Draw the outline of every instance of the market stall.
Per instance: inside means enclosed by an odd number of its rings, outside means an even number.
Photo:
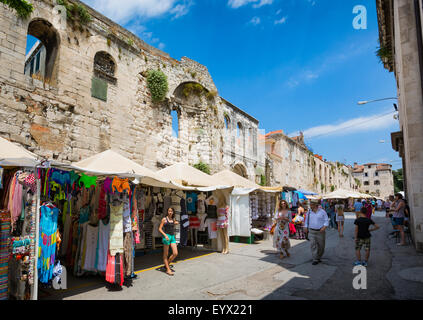
[[[159,177],[170,180],[172,184],[179,186],[184,186],[186,190],[180,194],[186,201],[186,208],[177,206],[175,211],[181,222],[179,229],[180,237],[180,245],[185,246],[189,242],[191,246],[197,246],[197,244],[202,244],[214,250],[220,251],[227,254],[229,243],[227,232],[230,200],[230,195],[233,188],[222,181],[211,176],[185,163],[177,163],[157,172]]]
[[[36,237],[38,224],[37,208],[39,207],[39,184],[36,179],[35,168],[40,162],[36,155],[0,137],[0,300],[14,299],[21,300],[37,299],[37,256],[38,238]]]
[[[224,183],[234,187],[230,196],[229,224],[228,233],[230,237],[244,237],[251,238],[252,234],[261,235],[269,231],[272,224],[272,218],[277,204],[278,194],[283,190],[280,188],[262,187],[248,180],[229,170],[225,170],[212,176]]]

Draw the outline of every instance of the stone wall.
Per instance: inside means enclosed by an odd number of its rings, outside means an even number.
[[[393,1],[392,21],[394,38],[393,46],[395,54],[395,74],[397,79],[399,102],[399,110],[400,126],[402,133],[404,144],[403,158],[404,162],[404,172],[406,179],[406,198],[408,199],[411,212],[411,220],[413,236],[417,250],[423,251],[423,135],[423,102],[421,72],[421,62],[419,59],[419,54],[417,42],[417,34],[422,32],[421,25],[417,29],[416,24],[414,2],[406,0]]]
[[[150,46],[125,29],[87,6],[93,20],[87,25],[72,25],[68,20],[65,28],[51,0],[33,0],[34,11],[26,21],[18,18],[14,12],[4,5],[0,5],[0,135],[22,145],[41,156],[67,163],[79,160],[111,148],[149,168],[156,169],[181,161],[193,164],[201,160],[210,165],[213,173],[232,166],[234,162],[242,162],[253,179],[251,166],[255,156],[245,154],[247,149],[234,149],[225,143],[224,112],[228,111],[227,103],[219,97],[216,86],[206,67],[186,57],[179,61],[172,58],[167,54]],[[35,79],[24,75],[24,68],[27,36],[28,32],[42,39],[49,37],[47,42],[56,45],[48,48],[47,74],[45,79]],[[107,83],[107,101],[92,97],[92,81],[94,74],[94,57],[99,51],[109,54],[117,67],[114,74],[115,83]],[[160,103],[153,103],[147,85],[146,72],[153,69],[163,71],[167,76],[169,89],[166,99]],[[201,84],[205,91],[199,95],[183,96],[183,88],[186,83]],[[179,112],[179,127],[178,138],[172,135],[172,110]],[[243,118],[246,114],[234,107],[230,112],[234,118]],[[224,156],[225,150],[236,154],[228,159]],[[249,127],[248,120],[244,120],[246,127],[258,128],[258,122]]]
[[[352,175],[352,168],[343,164],[330,162],[323,160],[316,156],[303,144],[287,136],[281,130],[274,133],[270,133],[266,135],[266,176],[271,185],[279,185],[286,186],[313,191],[320,194],[324,194],[340,188],[350,190],[357,190],[357,185]]]

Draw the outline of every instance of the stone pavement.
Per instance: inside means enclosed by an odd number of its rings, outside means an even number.
[[[104,282],[98,281],[95,285],[75,290],[69,290],[65,293],[57,293],[48,299],[79,299],[83,300],[98,299],[116,300],[120,299],[133,300],[139,299],[156,300],[226,300],[230,299],[249,300],[263,299],[274,300],[331,299],[335,300],[384,299],[423,299],[423,254],[417,254],[412,246],[398,247],[395,240],[387,236],[393,229],[383,213],[377,213],[373,220],[382,228],[373,233],[371,254],[367,274],[367,290],[355,290],[352,286],[354,275],[352,271],[355,258],[353,235],[355,214],[346,214],[345,238],[339,238],[336,230],[327,230],[326,250],[320,265],[311,266],[311,255],[308,241],[292,240],[291,257],[280,260],[274,249],[270,240],[251,245],[231,243],[231,251],[229,255],[223,255],[219,253],[209,253],[204,256],[179,262],[175,266],[176,276],[170,277],[154,268],[139,273],[132,286],[119,291],[108,291]],[[159,264],[160,254],[154,258]]]

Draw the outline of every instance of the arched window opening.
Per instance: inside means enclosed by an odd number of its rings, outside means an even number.
[[[179,114],[177,110],[173,110],[171,111],[172,123],[172,136],[178,138],[179,138]]]
[[[242,137],[243,131],[242,133],[243,129],[242,124],[238,122],[237,127],[237,137]]]
[[[117,80],[114,76],[115,76],[115,73],[116,65],[111,55],[103,51],[99,51],[101,52],[97,52],[94,58],[94,75],[99,78],[104,80],[112,84],[116,84]]]
[[[31,21],[28,27],[24,74],[30,77],[36,78],[43,81],[47,81],[51,83],[56,78],[55,73],[56,68],[55,64],[60,42],[58,33],[49,21],[41,19],[36,19]]]
[[[229,130],[230,128],[230,120],[229,116],[226,115],[224,118],[225,122],[225,126],[226,130]]]
[[[380,181],[378,180],[377,179],[374,183],[374,185],[380,185]]]
[[[116,85],[117,81],[115,77],[115,73],[116,65],[111,55],[103,51],[99,51],[101,52],[97,52],[94,58],[94,64],[93,68],[94,72],[92,79],[91,96],[101,100],[107,102],[107,96],[108,84]]]

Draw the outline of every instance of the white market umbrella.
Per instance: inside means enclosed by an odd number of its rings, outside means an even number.
[[[229,170],[224,170],[220,172],[213,175],[212,177],[224,184],[237,188],[252,188],[259,189],[262,187],[255,183]]]
[[[147,185],[159,187],[167,187],[171,188],[175,186],[170,184],[170,181],[160,177],[157,173],[127,158],[112,150],[108,150],[80,161],[73,164],[72,167],[77,170],[99,175],[132,176],[142,176],[141,181],[140,182]]]
[[[35,167],[38,163],[38,156],[22,147],[15,144],[5,139],[0,137],[0,166],[8,166],[31,167]]]
[[[176,184],[185,186],[206,187],[224,186],[226,184],[212,176],[201,171],[187,164],[183,163],[177,163],[172,165],[157,172],[157,173],[161,178],[169,180]]]

